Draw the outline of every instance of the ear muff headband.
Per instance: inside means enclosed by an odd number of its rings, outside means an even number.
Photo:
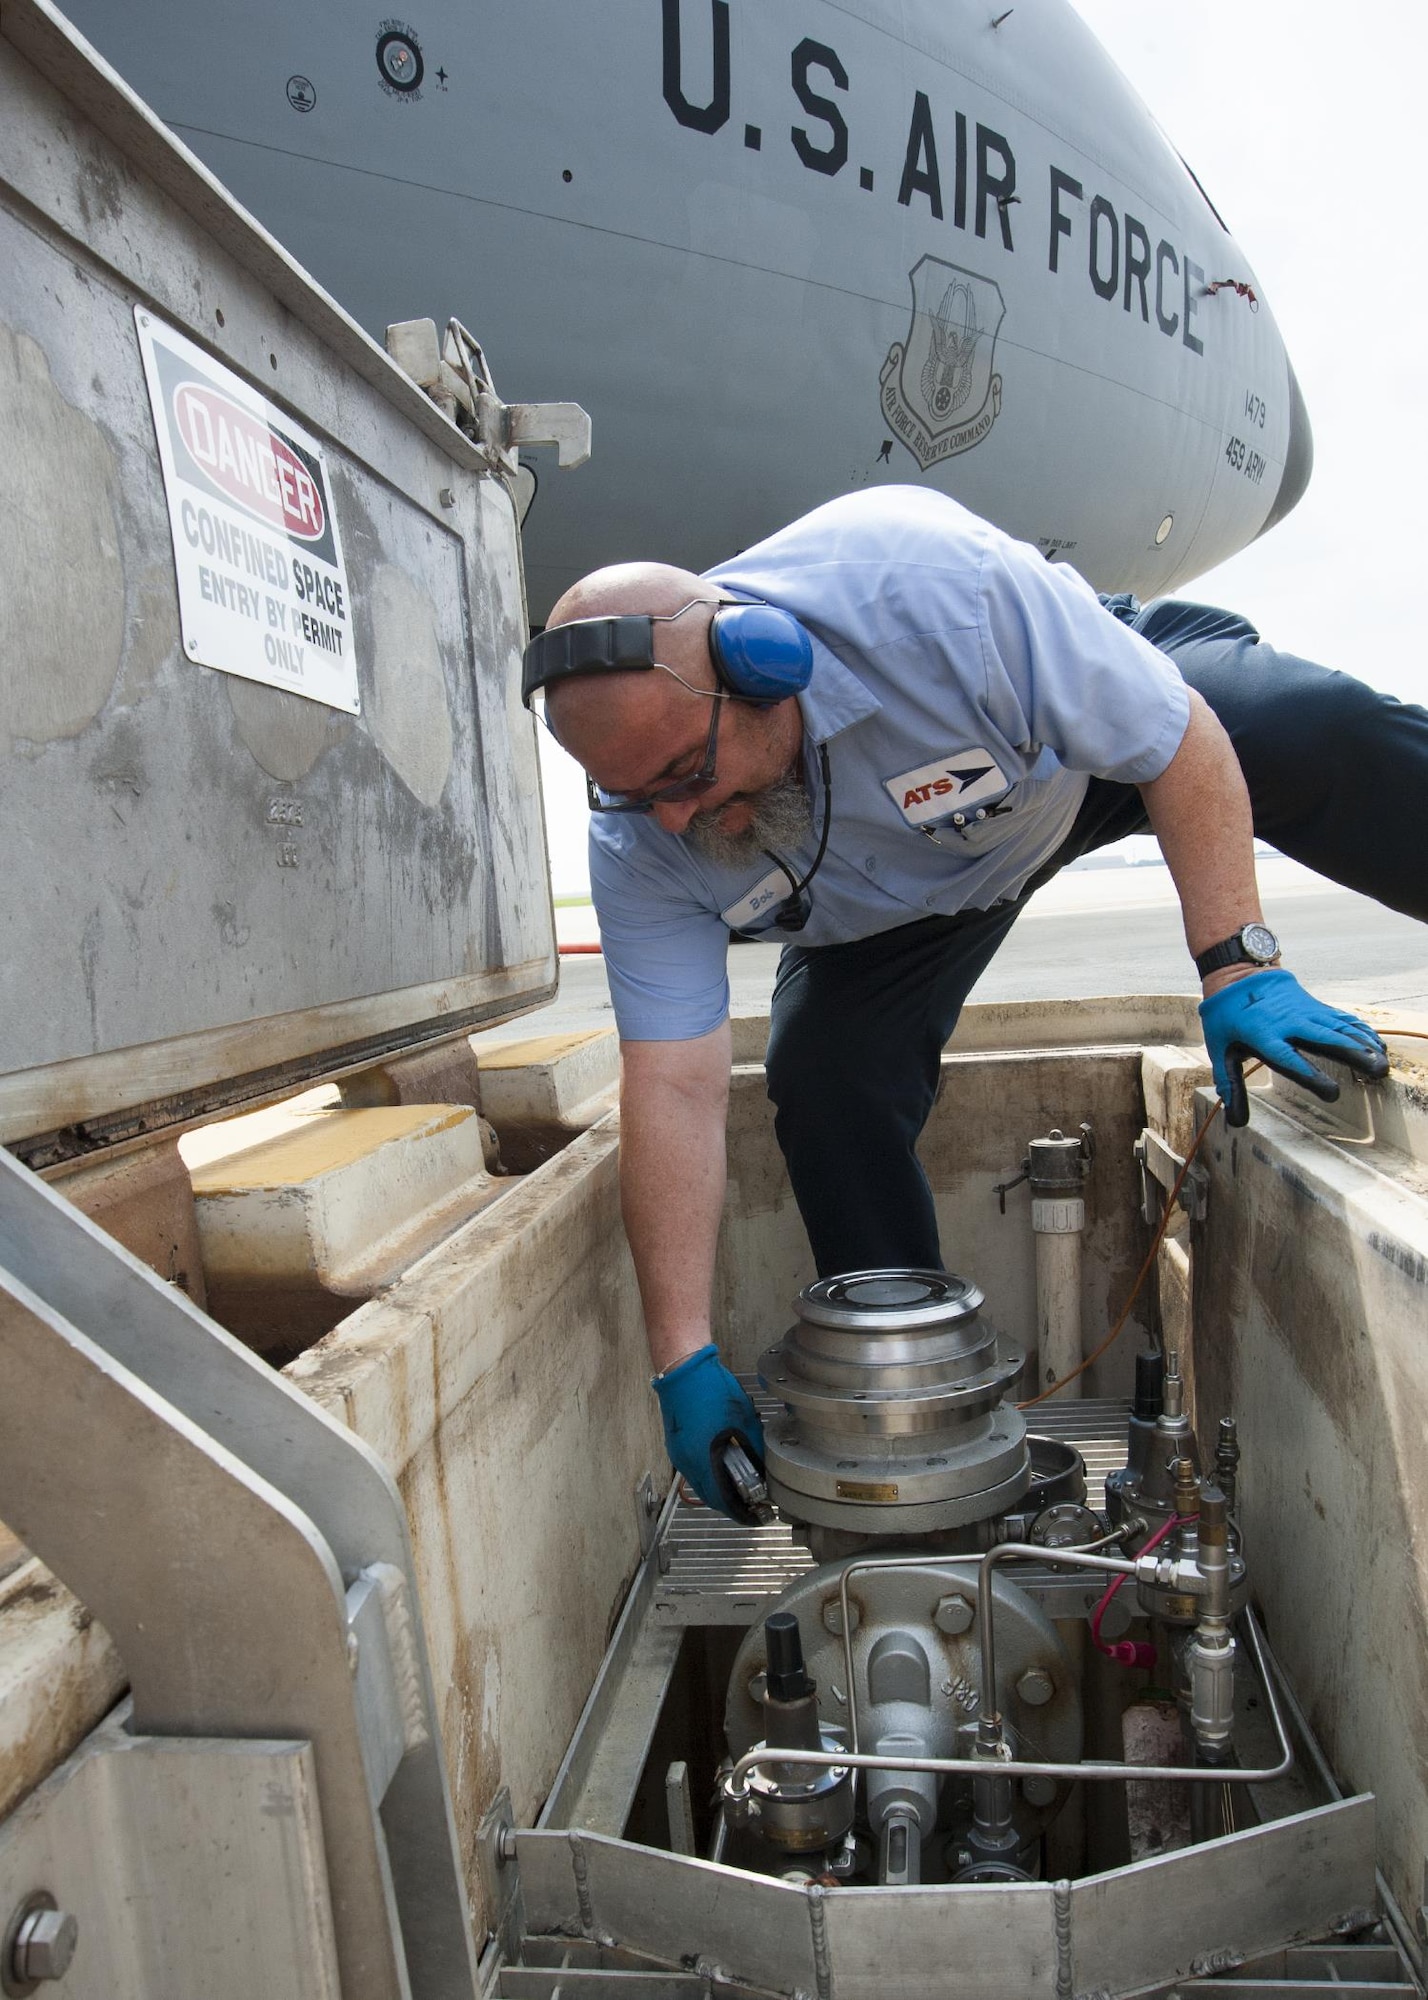
[[[719,681],[734,697],[759,705],[772,705],[800,692],[808,685],[812,670],[812,643],[806,630],[791,614],[763,603],[725,603],[716,610],[710,629],[711,656]],[[654,657],[654,623],[666,621],[643,614],[577,621],[550,629],[532,639],[523,654],[522,699],[528,708],[536,691],[569,678],[654,669],[659,664]]]
[[[647,616],[627,616],[577,621],[549,629],[533,637],[524,652],[522,668],[522,700],[528,708],[536,692],[569,678],[648,669],[655,665],[653,650],[653,620]]]

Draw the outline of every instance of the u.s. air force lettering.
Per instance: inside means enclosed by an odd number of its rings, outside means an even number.
[[[913,296],[912,317],[905,341],[891,345],[880,374],[881,406],[886,422],[924,469],[973,448],[988,434],[1001,409],[1002,379],[994,371],[996,337],[1005,311],[1001,290],[995,282],[935,257],[923,256],[909,274]]]

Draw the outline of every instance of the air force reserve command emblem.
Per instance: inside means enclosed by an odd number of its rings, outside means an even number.
[[[993,370],[996,338],[1005,310],[1000,288],[993,281],[927,255],[909,272],[914,303],[906,340],[891,346],[880,374],[882,409],[888,424],[924,469],[974,447],[988,434],[1001,408],[1002,381]]]

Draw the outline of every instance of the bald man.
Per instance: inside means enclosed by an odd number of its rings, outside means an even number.
[[[726,955],[730,934],[786,940],[773,993],[767,1073],[778,1135],[819,1272],[942,1264],[931,1195],[915,1151],[962,1002],[1032,892],[1072,858],[1133,831],[1156,832],[1182,903],[1187,943],[1203,978],[1203,1029],[1231,1124],[1248,1118],[1242,1063],[1254,1056],[1331,1098],[1338,1090],[1301,1052],[1328,1054],[1369,1076],[1385,1073],[1383,1043],[1362,1021],[1316,1002],[1283,967],[1259,905],[1252,854],[1255,832],[1310,866],[1422,918],[1428,714],[1265,646],[1244,620],[1199,606],[1098,599],[1080,578],[933,492],[890,486],[833,501],[704,577],[652,563],[601,570],[573,587],[527,653],[524,691],[589,775],[592,880],[622,1050],[621,1194],[672,1460],[710,1505],[740,1514],[721,1462],[730,1436],[757,1456],[763,1443],[752,1404],[718,1357],[711,1324],[712,1270],[725,1181],[724,1132],[730,1065]]]

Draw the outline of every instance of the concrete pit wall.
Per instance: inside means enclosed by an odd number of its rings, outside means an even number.
[[[518,1822],[529,1825],[544,1798],[592,1682],[641,1552],[633,1489],[647,1470],[662,1488],[668,1477],[633,1274],[618,1217],[616,1121],[610,1117],[427,1256],[383,1296],[366,1303],[287,1369],[290,1379],[348,1424],[382,1455],[401,1486],[410,1522],[457,1821],[479,1932],[484,1922],[474,1844],[479,1818],[502,1783],[510,1788]]]
[[[1428,1842],[1428,1522],[1428,1078],[1418,1042],[1395,1049],[1395,1079],[1371,1094],[1347,1082],[1339,1114],[1276,1080],[1244,1131],[1213,1126],[1202,1155],[1210,1176],[1206,1218],[1188,1232],[1189,1282],[1197,1419],[1203,1448],[1212,1448],[1217,1418],[1233,1411],[1243,1451],[1238,1493],[1247,1551],[1270,1639],[1343,1786],[1376,1793],[1380,1865],[1401,1905],[1411,1915],[1423,1901]]]
[[[483,1809],[504,1783],[524,1824],[534,1818],[586,1696],[640,1549],[633,1490],[645,1470],[667,1474],[633,1275],[618,1218],[616,1116],[609,1115],[447,1237],[290,1365],[289,1377],[367,1439],[395,1470],[409,1510],[463,1854],[482,1926],[473,1837]],[[1257,1110],[1251,1131],[1210,1145],[1211,1210],[1178,1250],[1203,1427],[1233,1407],[1245,1449],[1242,1495],[1249,1550],[1272,1633],[1345,1780],[1377,1791],[1390,1879],[1411,1908],[1428,1842],[1428,1774],[1419,1740],[1425,1710],[1428,1490],[1421,1449],[1428,1367],[1420,1337],[1428,1272],[1428,1149],[1417,1152],[1416,1082],[1396,1089],[1398,1122],[1375,1148],[1293,1124],[1287,1099]],[[949,1054],[925,1146],[951,1262],[984,1286],[992,1318],[1018,1341],[1030,1336],[1032,1248],[1026,1188],[1014,1190],[1001,1217],[992,1187],[1016,1172],[1029,1137],[1090,1121],[1099,1146],[1089,1181],[1085,1329],[1090,1344],[1125,1297],[1146,1244],[1131,1149],[1145,1111],[1183,1151],[1204,1056],[1186,1048],[1144,1052],[1144,1042],[1178,1040],[1172,1020],[1144,1022],[1141,1046],[1065,1047],[1071,1024],[1000,1023],[1044,1047]],[[123,1665],[81,1608],[30,1563],[0,1587],[0,1810],[44,1776],[118,1695]],[[778,1161],[753,1026],[741,1023],[730,1122],[730,1185],[717,1279],[718,1327],[736,1366],[746,1367],[786,1322],[789,1300],[811,1271]],[[1121,1391],[1139,1335],[1133,1324],[1093,1390]],[[62,1715],[45,1697],[64,1687]]]
[[[581,1135],[593,1085],[589,1050],[564,1057],[542,1045],[537,1069],[573,1062],[567,1108],[543,1073],[538,1111],[548,1131],[565,1119],[565,1150],[479,1207],[287,1366],[288,1376],[379,1450],[399,1481],[409,1512],[458,1824],[479,1925],[484,1921],[473,1843],[480,1816],[501,1784],[510,1787],[518,1821],[533,1820],[576,1721],[640,1552],[633,1489],[647,1470],[662,1489],[668,1477],[635,1283],[617,1212],[618,1117],[609,1113]],[[1138,1053],[1133,1049],[950,1057],[925,1147],[951,1256],[986,1288],[994,1320],[1025,1341],[1033,1323],[1029,1205],[1022,1187],[1000,1217],[992,1185],[1016,1171],[1027,1137],[1090,1120],[1102,1145],[1088,1185],[1086,1328],[1097,1336],[1143,1253],[1128,1158],[1141,1115]],[[0,1611],[0,1687],[11,1687],[0,1716],[0,1768],[11,1804],[68,1752],[123,1688],[122,1662],[76,1603],[33,1563],[6,1579]],[[716,1287],[717,1328],[735,1365],[747,1369],[787,1322],[789,1300],[812,1272],[777,1150],[760,1061],[744,1059],[735,1070],[731,1097],[729,1194]],[[344,1095],[385,1106],[410,1095],[389,1077]],[[47,1683],[73,1690],[58,1730],[42,1696]],[[741,1054],[758,1056],[763,1028],[740,1023]],[[317,1112],[342,1124],[362,1112]],[[509,1091],[512,1064],[498,1066]]]
[[[289,1376],[379,1450],[402,1486],[411,1523],[458,1820],[473,1896],[479,1896],[473,1845],[478,1820],[499,1785],[509,1785],[519,1821],[534,1818],[591,1683],[640,1549],[633,1490],[646,1470],[668,1479],[635,1284],[618,1216],[616,1117],[579,1132],[613,1077],[613,1051],[604,1037],[595,1075],[592,1050],[533,1051],[545,1130],[565,1124],[566,1149],[458,1225],[288,1365]],[[1000,1216],[992,1185],[1015,1172],[1029,1136],[1090,1121],[1101,1145],[1088,1185],[1085,1327],[1097,1338],[1143,1253],[1128,1153],[1142,1114],[1137,1051],[1065,1049],[949,1058],[924,1149],[952,1262],[983,1284],[996,1323],[1023,1342],[1034,1328],[1028,1196],[1017,1189]],[[762,1024],[742,1022],[731,1097],[729,1194],[716,1283],[716,1325],[735,1367],[748,1368],[786,1322],[790,1298],[813,1273],[774,1139],[761,1066]],[[0,1685],[9,1659],[18,1682],[5,1714],[10,1801],[34,1784],[98,1717],[122,1685],[122,1663],[73,1601],[33,1564],[6,1581],[30,1612],[21,1657],[19,1609],[0,1613]],[[51,1675],[77,1690],[58,1734],[35,1696]],[[347,1102],[405,1100],[401,1077],[346,1091]],[[43,1644],[36,1644],[33,1585],[47,1588]],[[548,1072],[571,1070],[565,1105]],[[516,1064],[492,1065],[509,1094]],[[352,1121],[354,1110],[316,1116]]]

